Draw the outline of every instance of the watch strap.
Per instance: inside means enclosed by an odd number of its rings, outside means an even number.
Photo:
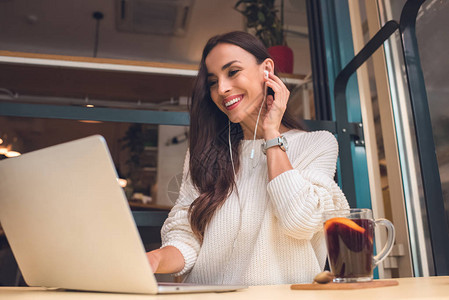
[[[272,147],[278,146],[284,151],[286,151],[286,148],[282,146],[284,146],[284,136],[281,135],[281,136],[271,139],[267,141],[262,144],[262,150],[265,155],[267,150],[268,149]]]
[[[265,142],[265,149],[267,149],[272,147],[281,145],[282,143],[281,137],[279,135],[279,137],[272,139],[269,140]]]

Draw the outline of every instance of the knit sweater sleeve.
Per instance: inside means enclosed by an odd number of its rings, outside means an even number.
[[[291,162],[294,169],[285,172],[279,175],[270,181],[267,188],[275,214],[280,225],[286,234],[297,239],[311,239],[314,234],[322,229],[322,215],[324,211],[347,208],[348,204],[344,195],[333,179],[335,173],[336,163],[338,152],[338,145],[334,136],[330,132],[321,131],[319,132],[307,133],[307,137],[301,140],[302,145],[292,145],[298,147],[304,150]]]
[[[184,258],[185,265],[183,269],[174,275],[179,276],[191,270],[196,261],[200,248],[200,242],[194,234],[191,228],[188,215],[188,211],[191,203],[198,197],[198,193],[192,183],[189,173],[189,154],[187,151],[183,172],[183,177],[178,198],[175,205],[170,212],[161,230],[162,247],[169,246],[174,246],[181,252]]]

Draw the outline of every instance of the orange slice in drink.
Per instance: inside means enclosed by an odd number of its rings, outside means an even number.
[[[347,218],[339,217],[335,217],[337,218],[332,218],[326,221],[324,226],[325,230],[329,230],[327,229],[334,224],[342,224],[362,234],[365,232],[365,228],[362,227],[353,221]]]

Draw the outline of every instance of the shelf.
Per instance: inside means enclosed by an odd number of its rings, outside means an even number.
[[[80,104],[84,101],[93,101],[98,100],[119,102],[123,104],[129,103],[135,106],[149,104],[156,104],[160,105],[172,99],[178,99],[182,97],[190,97],[195,76],[197,75],[197,66],[185,64],[175,64],[144,61],[52,55],[4,51],[0,51],[0,88],[4,88],[19,96],[14,102],[32,102],[34,96],[37,103],[44,97],[55,97],[54,101],[61,101],[61,105],[72,102]],[[281,78],[289,85],[299,85],[303,83],[305,76],[294,74],[280,74]],[[185,105],[178,109],[186,110]],[[6,101],[4,93],[1,98]],[[118,106],[118,103],[111,103]]]
[[[118,102],[122,104],[130,103],[136,108],[141,104],[162,104],[172,99],[177,99],[190,96],[194,79],[197,73],[196,67],[192,65],[172,64],[123,60],[49,55],[0,51],[0,88],[4,88],[19,96],[14,102],[35,102],[40,103],[44,97],[57,98],[46,100],[66,104],[72,103],[83,104],[84,100]],[[185,105],[179,110],[185,110]],[[1,97],[7,96],[2,93]]]
[[[130,200],[128,202],[130,207],[133,209],[144,210],[162,210],[167,211],[171,210],[172,207],[164,205],[152,204],[145,204],[141,202]]]
[[[84,69],[103,70],[134,72],[138,72],[162,75],[176,75],[193,77],[197,75],[197,68],[195,65],[181,64],[173,64],[157,62],[151,62],[117,59],[99,58],[95,58],[76,56],[51,55],[45,54],[4,51],[0,51],[0,62],[6,63],[19,64],[42,66],[48,66]]]

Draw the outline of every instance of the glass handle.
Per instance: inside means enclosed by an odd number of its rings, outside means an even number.
[[[394,226],[389,220],[385,219],[378,219],[374,221],[376,226],[380,225],[384,225],[386,227],[387,231],[387,237],[388,237],[386,245],[383,248],[374,258],[373,256],[373,265],[376,266],[382,261],[385,259],[392,249],[394,244],[395,238],[395,230]]]

